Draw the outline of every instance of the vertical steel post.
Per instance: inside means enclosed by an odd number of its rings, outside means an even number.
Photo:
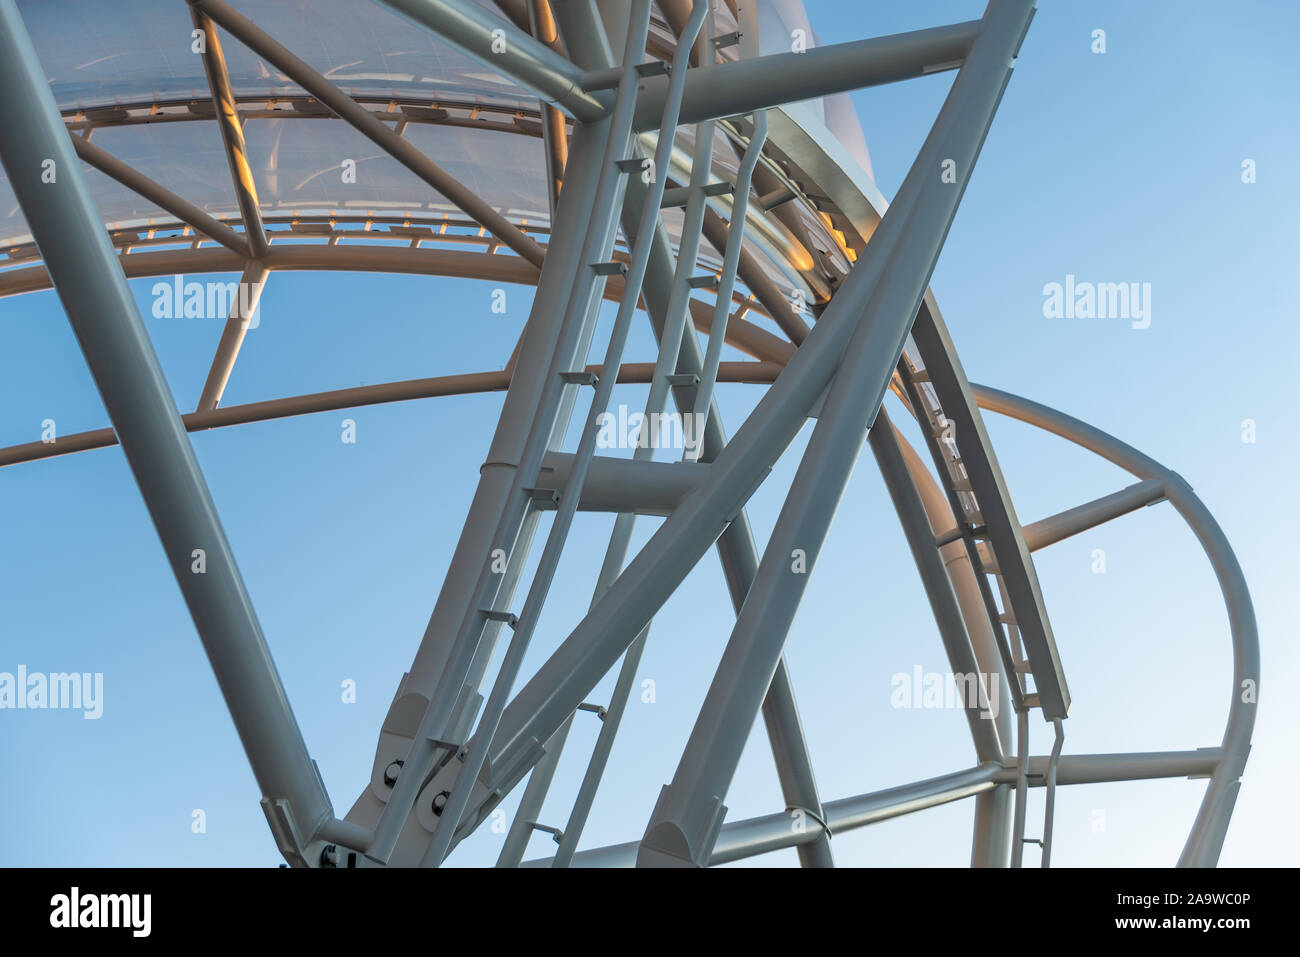
[[[197,412],[210,411],[218,407],[233,370],[247,332],[251,328],[269,272],[262,260],[252,260],[245,265],[233,298],[230,312],[196,408]]]
[[[464,624],[473,617],[481,620],[481,608],[491,606],[500,585],[490,571],[492,550],[515,540],[530,505],[521,489],[530,481],[521,477],[521,469],[534,474],[560,418],[562,383],[552,373],[554,364],[570,359],[584,333],[575,327],[594,316],[597,289],[587,256],[593,231],[613,235],[616,195],[600,169],[601,157],[626,139],[617,128],[618,110],[612,120],[580,126],[574,135],[573,150],[567,166],[566,186],[520,351],[494,438],[444,583],[411,668],[409,685],[428,697],[422,720],[411,730],[413,738],[402,768],[420,768],[421,774],[400,776],[376,825],[375,844],[366,852],[382,862],[391,852],[436,751],[430,737],[446,721],[475,658],[478,643],[465,639]],[[593,207],[610,221],[591,225]],[[577,299],[580,307],[567,308]]]
[[[549,536],[507,652],[478,727],[477,747],[471,747],[456,783],[452,787],[424,860],[425,866],[439,866],[452,844],[454,835],[488,751],[558,564],[600,432],[599,422],[611,397],[647,269],[665,181],[660,172],[644,198],[636,241],[632,244],[626,283],[603,365],[603,376],[597,384],[586,427],[573,462],[565,495],[561,498]],[[676,132],[680,93],[687,71],[686,50],[674,59],[671,90],[666,102],[652,170],[666,169]],[[702,25],[708,0],[696,0],[698,14],[691,15],[689,44]]]

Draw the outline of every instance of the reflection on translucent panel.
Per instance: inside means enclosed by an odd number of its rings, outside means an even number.
[[[185,0],[134,0],[127,13],[121,4],[97,0],[19,0],[19,8],[61,109],[95,107],[128,102],[207,98],[208,90],[202,59],[192,50],[193,23]],[[441,95],[520,103],[529,99],[515,84],[371,0],[232,0],[238,10],[320,72],[354,95],[393,95],[434,99]],[[223,34],[223,50],[235,95],[292,95],[303,91],[237,41]]]

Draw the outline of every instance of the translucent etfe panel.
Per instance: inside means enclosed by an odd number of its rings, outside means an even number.
[[[19,8],[61,109],[208,97],[202,58],[192,51],[192,17],[184,0],[134,0],[130,4],[98,0],[18,0]],[[508,80],[372,0],[233,0],[233,6],[311,66],[351,93],[523,103],[533,99]],[[220,38],[236,96],[301,94],[301,89],[223,31]]]
[[[812,48],[821,44],[801,0],[757,0],[756,11],[758,22],[758,51],[760,55],[789,53],[798,42],[804,44],[805,48]],[[872,176],[872,167],[865,137],[859,119],[848,95],[842,93],[803,102],[799,105],[811,111],[843,145],[868,174]]]
[[[92,143],[169,190],[183,197],[217,218],[240,216],[219,130],[214,120],[194,118],[182,121],[102,127],[93,131]],[[170,222],[174,217],[100,172],[92,170],[86,175],[93,197],[106,223],[111,226],[157,217]]]
[[[388,214],[435,221],[458,211],[448,201],[410,171],[341,120],[288,115],[283,119],[249,119],[245,124],[245,136],[263,214]],[[452,126],[409,124],[404,136],[453,176],[513,220],[540,224],[549,220],[542,141],[530,135]],[[140,172],[220,219],[240,216],[219,133],[213,121],[198,119],[177,122],[106,127],[95,131],[93,142]],[[173,216],[98,171],[83,167],[95,204],[109,227],[175,222]],[[29,232],[6,180],[0,175],[0,243],[22,238]],[[355,182],[344,181],[344,160],[355,161]]]
[[[420,178],[341,120],[288,117],[281,119],[251,119],[245,123],[245,136],[263,208],[270,212],[397,212],[434,219],[456,211],[454,206]],[[411,123],[405,128],[404,137],[462,184],[513,220],[527,218],[531,223],[549,219],[542,140],[529,135],[458,126]],[[347,160],[355,162],[355,182],[343,175]]]
[[[214,121],[195,118],[179,122],[137,124],[97,128],[91,137],[94,144],[161,185],[192,202],[216,218],[240,218],[219,132]],[[108,228],[175,223],[174,216],[84,162],[81,169],[93,201]],[[7,178],[0,170],[0,246],[28,240],[30,233]]]

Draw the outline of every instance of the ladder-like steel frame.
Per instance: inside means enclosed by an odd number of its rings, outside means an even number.
[[[631,0],[614,44],[593,0],[504,4],[514,24],[467,0],[384,0],[385,4],[538,95],[553,213],[546,236],[492,208],[403,139],[390,114],[345,93],[223,0],[190,0],[195,26],[210,37],[204,62],[233,179],[240,233],[90,144],[93,120],[60,116],[12,0],[0,0],[0,89],[10,107],[0,131],[0,154],[46,267],[0,273],[0,295],[55,285],[113,422],[113,428],[0,451],[0,466],[121,442],[241,735],[278,848],[293,865],[436,865],[522,781],[528,782],[497,864],[520,865],[533,830],[552,833],[559,849],[549,865],[711,865],[794,846],[804,866],[831,866],[831,834],[974,795],[973,865],[1020,865],[1025,843],[1038,842],[1049,864],[1055,787],[1067,784],[1188,775],[1211,780],[1179,864],[1199,867],[1217,862],[1249,749],[1258,676],[1258,641],[1247,586],[1221,530],[1179,476],[1073,418],[968,382],[927,283],[1034,13],[1035,0],[991,0],[981,21],[779,56],[720,57],[756,28],[751,9],[729,5],[741,29],[715,36],[712,0],[656,0],[677,41],[671,55],[647,61],[652,0]],[[471,391],[505,391],[501,417],[441,593],[420,647],[384,721],[369,782],[345,817],[337,817],[294,718],[185,432],[307,411]],[[235,268],[258,290],[275,268],[346,268],[512,277],[537,284],[532,314],[504,371],[219,408],[249,323],[232,313],[194,414],[177,412],[125,280],[175,263],[139,235],[107,235],[88,195],[79,159],[103,171],[175,215],[194,270]],[[796,609],[864,441],[868,441],[898,513],[954,672],[999,677],[966,707],[978,764],[951,775],[838,801],[821,801],[782,652]],[[1222,745],[1190,753],[1063,755],[1069,693],[1030,552],[1164,498],[1189,521],[1215,567],[1228,607],[1234,647],[1234,693]],[[217,29],[252,49],[460,208],[488,257],[420,248],[427,233],[407,225],[412,249],[317,254],[283,249],[276,219],[261,208]],[[771,211],[799,196],[764,152],[780,104],[957,67],[954,84],[898,195],[882,216],[848,173],[833,176],[843,209],[873,211],[875,221],[849,220],[863,240],[856,264],[820,305],[811,330],[745,249],[750,202]],[[690,737],[639,841],[602,850],[577,850],[656,612],[710,547],[717,547],[738,618]],[[984,427],[980,407],[1015,416],[1082,445],[1136,474],[1139,484],[1040,522],[1021,526]],[[617,515],[589,611],[539,670],[516,689],[519,670],[579,508]],[[673,403],[706,426],[699,462],[655,463],[649,441],[625,461],[596,456],[598,426],[618,381],[649,382],[645,422]],[[762,714],[787,807],[764,818],[729,823],[724,801],[749,731]],[[564,826],[537,820],[577,713],[594,712],[602,728]],[[757,549],[744,510],[747,501],[808,419],[816,423],[767,547]],[[726,380],[768,383],[764,397],[730,440],[724,435],[713,386]],[[891,387],[921,426],[937,481],[881,407]],[[649,315],[660,350],[653,365],[623,362],[637,305]],[[1028,713],[1037,708],[1056,731],[1051,755],[1030,756]],[[522,606],[512,611],[543,512],[555,512]],[[620,303],[601,364],[588,364],[603,299]],[[1025,838],[1028,788],[1047,789],[1043,838]],[[637,514],[667,516],[640,552],[628,557]],[[575,452],[563,444],[585,386],[593,388]],[[674,145],[679,126],[694,125],[695,144],[684,175]],[[760,309],[790,338],[784,342],[742,318]],[[590,691],[618,665],[609,703],[588,702]],[[683,207],[675,252],[660,209]],[[731,178],[714,174],[718,145],[736,153]],[[724,341],[746,350],[756,362],[721,362]],[[722,256],[701,273],[704,237]],[[55,185],[40,181],[48,160],[60,171]],[[793,553],[807,556],[807,574],[792,573]],[[191,571],[196,549],[206,554],[206,574]],[[712,308],[692,295],[713,289]],[[709,332],[703,352],[693,327]]]

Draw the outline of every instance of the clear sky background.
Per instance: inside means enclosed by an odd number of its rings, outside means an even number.
[[[1254,744],[1222,864],[1293,865],[1300,842],[1294,810],[1298,724],[1285,687],[1300,663],[1294,640],[1295,422],[1297,156],[1297,7],[1286,3],[1074,2],[1043,0],[932,281],[969,377],[1049,404],[1112,433],[1184,475],[1221,523],[1247,575],[1259,624],[1264,672]],[[104,717],[89,722],[76,712],[0,712],[0,864],[274,865],[279,862],[243,751],[121,451],[113,448],[0,469],[0,670],[104,672]],[[219,430],[192,437],[305,737],[340,815],[367,781],[379,726],[428,621],[495,425],[500,394],[386,405]],[[1034,556],[1076,705],[1067,725],[1066,753],[1188,749],[1219,744],[1232,686],[1227,616],[1206,556],[1171,507],[1159,504]],[[960,711],[892,709],[890,677],[897,672],[949,670],[923,592],[871,456],[854,473],[786,648],[823,799],[836,799],[972,766],[976,762]],[[506,315],[493,315],[489,284],[402,276],[275,274],[223,404],[502,366],[529,312],[530,289],[510,287]],[[587,847],[639,838],[661,785],[669,781],[734,620],[716,556],[710,552],[655,620],[640,676],[656,680],[655,703],[633,699],[583,842]],[[46,417],[64,434],[109,424],[54,292],[0,301],[0,445],[35,441]],[[1175,780],[1061,788],[1053,860],[1062,866],[1173,865],[1204,792],[1204,782]],[[1130,484],[1120,470],[1053,437],[992,415],[986,419],[1022,520],[1032,521]],[[836,860],[851,865],[967,864],[974,804],[961,802],[835,837]],[[854,94],[882,192],[897,190],[953,79],[949,73]],[[580,515],[524,671],[531,674],[585,611],[612,518]],[[806,0],[825,43],[978,18],[984,3]],[[1140,331],[1119,320],[1044,319],[1043,286],[1071,274],[1088,281],[1152,283],[1152,325]],[[194,408],[222,323],[148,318],[151,280],[132,283],[179,406]],[[761,726],[753,735],[727,801],[733,821],[784,807]],[[581,714],[541,820],[562,827],[597,730],[595,717]],[[807,437],[806,429],[750,504],[759,546],[769,534]],[[757,399],[757,387],[721,386],[717,394],[732,432]],[[492,863],[502,836],[481,828],[451,859],[458,864]],[[653,344],[642,320],[628,356],[649,358]],[[645,389],[620,386],[614,400],[640,408]],[[1041,830],[1042,792],[1033,793],[1027,835]],[[1050,748],[1048,728],[1033,721],[1034,753]],[[356,420],[357,443],[340,442],[342,419]],[[1107,53],[1090,52],[1092,30],[1106,30]],[[1258,182],[1242,184],[1241,162],[1256,160]],[[528,856],[548,855],[554,846],[539,834]],[[344,680],[357,682],[357,703],[342,702]],[[206,833],[191,832],[193,810],[206,812]],[[1244,419],[1256,422],[1257,442],[1242,442]],[[1104,575],[1091,571],[1096,548],[1108,556]],[[761,862],[794,863],[792,850]],[[656,525],[639,522],[638,544]],[[607,699],[610,678],[590,698]]]

